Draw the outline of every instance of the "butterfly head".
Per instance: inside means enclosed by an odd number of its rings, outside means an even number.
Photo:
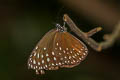
[[[63,32],[67,31],[67,28],[65,27],[65,23],[62,27],[61,25],[57,23],[56,25],[57,29],[59,32]]]

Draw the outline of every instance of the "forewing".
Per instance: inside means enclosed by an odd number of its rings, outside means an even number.
[[[56,33],[56,29],[54,29],[50,31],[46,34],[45,35],[38,43],[35,48],[32,52],[28,60],[28,68],[30,68],[36,70],[37,75],[38,74],[41,73],[39,74],[44,74],[44,69],[47,70],[53,67],[48,67],[54,64],[50,64],[53,63],[52,57],[51,54],[52,56],[51,49],[52,51],[53,41]]]

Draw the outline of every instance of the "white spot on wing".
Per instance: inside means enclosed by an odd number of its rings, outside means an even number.
[[[88,53],[87,49],[85,52]]]
[[[84,52],[83,55],[86,55]]]
[[[54,63],[51,64],[54,66]]]
[[[60,65],[61,65],[60,61],[59,64]]]
[[[43,58],[44,57],[42,53],[41,58]]]
[[[47,52],[46,56],[49,56]]]
[[[56,43],[57,46],[60,44]]]
[[[78,52],[77,55],[80,55]]]
[[[38,62],[38,65],[40,65],[40,62]]]
[[[64,62],[67,63],[67,61]]]
[[[65,52],[67,51],[63,50],[64,53],[67,53]]]
[[[60,58],[60,60],[63,60],[63,58]]]
[[[78,59],[83,60],[81,58]]]
[[[52,51],[52,55],[55,55],[54,51],[53,53]]]
[[[47,68],[47,65],[44,66]]]
[[[73,62],[76,62],[74,59]]]
[[[46,50],[45,46],[44,49],[45,50]]]
[[[31,65],[31,68],[33,68],[33,65]]]
[[[37,58],[39,58],[39,52],[37,55]]]
[[[33,61],[33,64],[36,64],[35,58]]]
[[[71,56],[69,56],[69,59],[71,59]]]
[[[34,52],[34,56],[36,56],[36,52]]]
[[[77,56],[76,53],[75,56]]]
[[[84,56],[80,57],[83,58],[84,58]]]
[[[32,57],[32,55],[29,56]]]
[[[38,46],[36,46],[36,49],[38,49]]]
[[[38,68],[38,66],[35,67]]]
[[[28,64],[29,66],[31,65],[29,64]]]
[[[35,66],[32,68],[35,69]]]
[[[40,67],[40,69],[43,69],[43,67]]]
[[[69,50],[67,47],[66,50]]]
[[[64,58],[66,59],[68,57],[65,56]]]
[[[44,60],[42,60],[42,64],[44,64]]]
[[[58,54],[61,55],[61,53]]]
[[[57,62],[56,65],[58,65]]]
[[[56,61],[56,57],[54,57],[55,62]]]
[[[51,61],[50,60],[50,58],[47,58],[47,62]]]
[[[75,58],[75,56],[71,56],[74,58]]]
[[[81,47],[81,52],[83,50]]]
[[[60,50],[63,50],[61,49],[63,48],[59,47]]]

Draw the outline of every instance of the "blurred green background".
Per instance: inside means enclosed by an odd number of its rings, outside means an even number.
[[[84,31],[88,31],[93,28],[100,26],[102,26],[104,30],[91,37],[94,38],[97,42],[103,41],[103,35],[107,33],[111,33],[115,26],[119,20],[119,14],[120,4],[119,0],[90,0],[78,0],[0,0],[0,53],[0,80],[120,80],[120,45],[119,38],[113,46],[101,52],[97,52],[88,46],[89,52],[89,54],[85,60],[79,65],[73,68],[69,69],[60,69],[56,71],[46,71],[46,74],[41,76],[42,75],[36,75],[34,70],[28,70],[27,65],[27,60],[32,50],[35,46],[38,41],[43,37],[46,32],[55,27],[54,23],[58,23],[63,24],[62,19],[63,14],[66,13],[72,18],[75,22],[77,26]],[[71,32],[70,29],[69,32]]]

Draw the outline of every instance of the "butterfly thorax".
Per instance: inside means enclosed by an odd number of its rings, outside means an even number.
[[[66,32],[67,30],[68,29],[64,26],[59,25],[61,24],[56,24],[57,30],[57,31],[62,32]]]

